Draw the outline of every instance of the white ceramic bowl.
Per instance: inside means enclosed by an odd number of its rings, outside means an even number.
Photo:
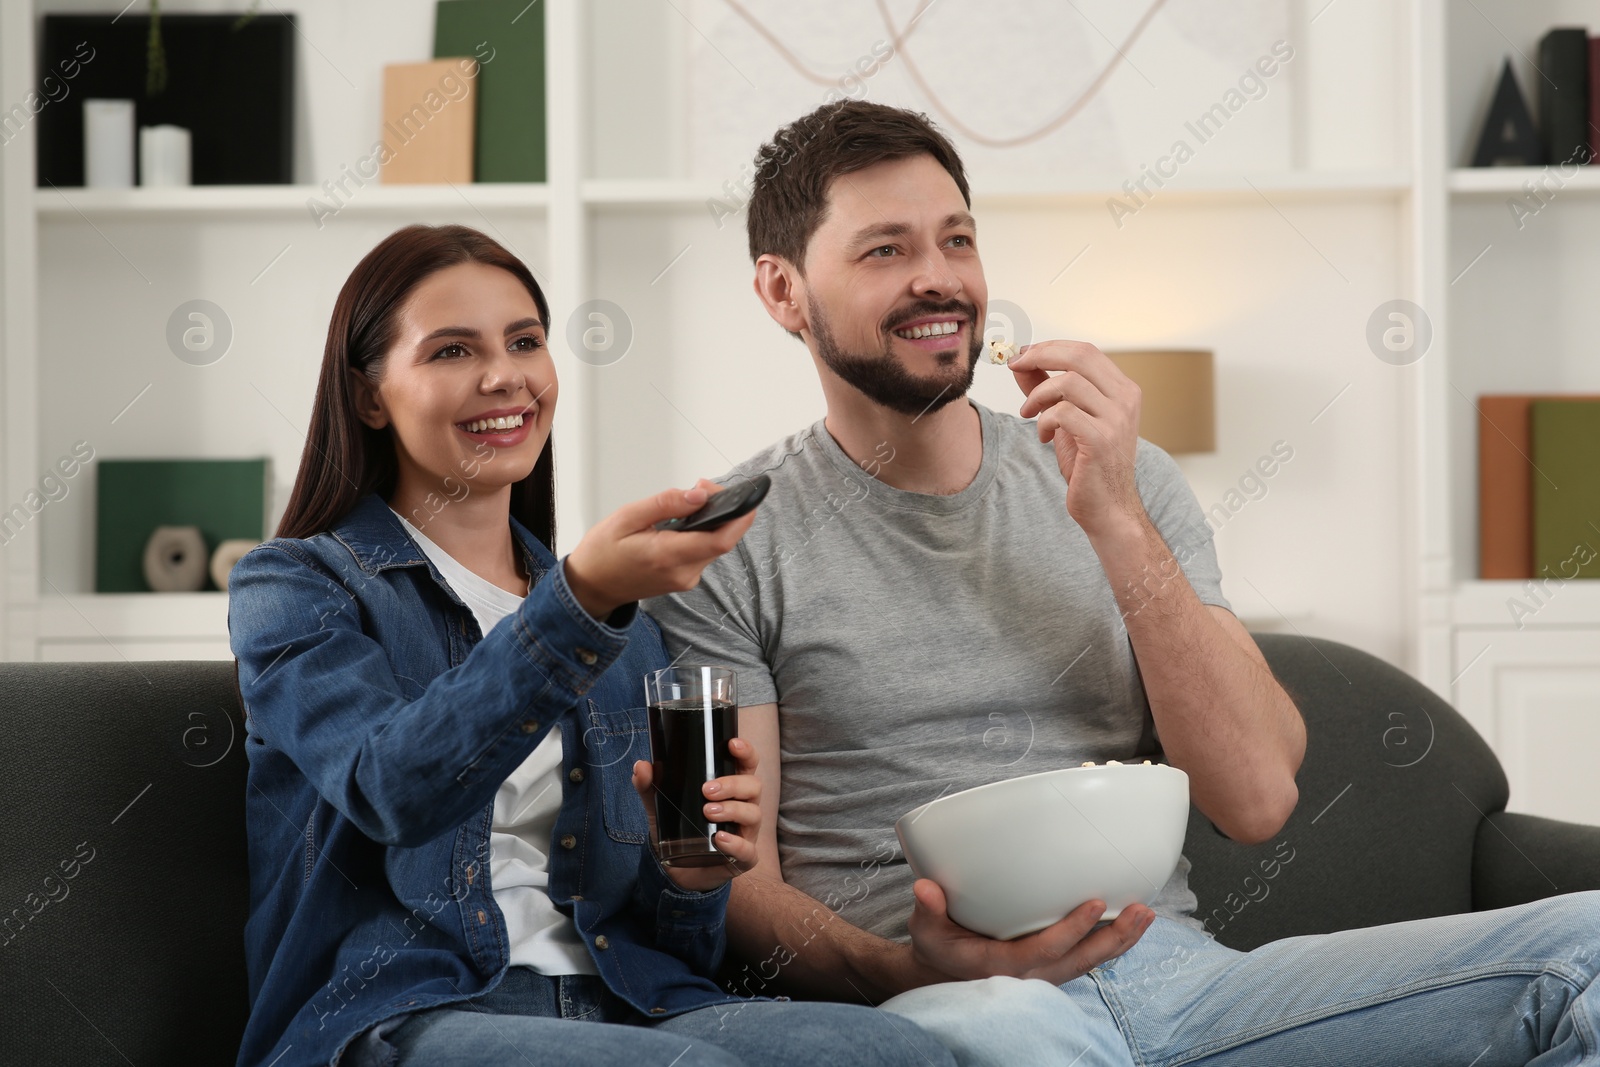
[[[950,919],[971,930],[997,939],[1011,939],[1048,927],[1091,898],[1107,903],[1102,920],[1111,920],[1128,904],[1153,902],[1177,865],[1185,836],[1189,806],[1188,777],[1183,771],[1166,765],[1140,763],[1059,769],[981,786],[936,799],[905,814],[895,827],[912,872],[937,882],[945,893]]]

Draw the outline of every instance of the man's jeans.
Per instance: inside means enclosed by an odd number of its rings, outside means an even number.
[[[1563,895],[1510,908],[1280,940],[1245,954],[1225,947],[1199,931],[1160,917],[1127,953],[1062,986],[1005,978],[930,986],[900,995],[880,1006],[918,1022],[956,1052],[958,1063],[1144,1067],[1202,1064],[1206,1067],[1427,1067],[1564,1067],[1600,1064],[1600,993],[1593,980],[1600,967],[1600,891]]]
[[[495,990],[469,1000],[390,1019],[355,1038],[341,1063],[354,1067],[479,1067],[491,1064],[513,1064],[519,1067],[669,1067],[702,1067],[852,1065],[876,1067],[952,1067],[951,1055],[928,1035],[901,1018],[865,1006],[779,1001],[756,1001],[708,1007],[653,1023],[612,994],[598,977],[583,975],[548,977],[518,965],[510,968]]]

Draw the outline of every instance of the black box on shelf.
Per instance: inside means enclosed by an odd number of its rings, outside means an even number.
[[[1589,50],[1587,30],[1582,28],[1555,28],[1546,33],[1539,46],[1541,125],[1544,136],[1547,162],[1553,166],[1569,162],[1583,164],[1590,160],[1588,118],[1589,94],[1588,76]]]
[[[292,183],[292,133],[295,24],[293,14],[261,14],[239,25],[240,16],[165,14],[158,20],[167,74],[165,89],[153,96],[146,93],[150,24],[149,16],[47,15],[42,18],[40,72],[76,71],[64,84],[69,91],[38,112],[37,178],[40,187],[85,185],[83,100],[91,98],[133,99],[136,127],[171,124],[191,131],[191,181],[196,185]]]

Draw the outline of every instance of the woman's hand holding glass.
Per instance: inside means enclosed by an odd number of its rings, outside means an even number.
[[[761,814],[759,804],[761,785],[756,773],[758,758],[753,745],[743,738],[735,737],[728,740],[729,750],[736,760],[739,773],[712,779],[703,785],[706,801],[702,812],[708,822],[738,825],[738,835],[720,829],[714,836],[715,847],[726,855],[727,862],[721,866],[695,867],[662,867],[670,880],[683,889],[701,892],[711,891],[756,866],[758,859],[756,843],[759,834]],[[652,783],[652,764],[640,759],[633,766],[633,783],[643,802],[649,821],[652,846],[659,839]]]
[[[668,489],[620,508],[590,529],[565,560],[566,580],[580,603],[594,618],[603,620],[621,606],[641,599],[694,588],[705,566],[731,549],[754,522],[754,512],[711,532],[658,531],[652,528],[660,520],[690,515],[704,504],[709,494],[723,488],[703,478],[689,490]]]

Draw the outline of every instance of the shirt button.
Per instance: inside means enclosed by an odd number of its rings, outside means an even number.
[[[570,899],[574,902],[579,902],[584,900],[584,897],[578,894],[574,894]]]
[[[575,835],[568,834],[562,836],[559,840],[560,845],[565,849],[571,850],[576,847],[577,841]]]
[[[540,725],[538,721],[532,719],[522,721],[521,728],[522,732],[529,734],[537,731]]]
[[[585,648],[577,648],[576,653],[579,660],[586,665],[592,665],[596,663],[598,658],[597,654],[592,650]]]
[[[584,773],[583,769],[579,767],[575,767],[570,771],[568,776],[571,781],[578,784],[584,780]]]
[[[657,1006],[650,1009],[650,1014],[657,1015],[665,1014],[666,1008]]]
[[[480,925],[487,924],[487,919],[486,912],[479,908],[477,915]]]
[[[605,950],[609,948],[609,939],[604,935],[598,935],[595,939],[594,943],[596,948],[600,950]]]
[[[683,910],[677,909],[670,910],[670,916],[673,918],[680,918],[684,917],[685,913]]]

